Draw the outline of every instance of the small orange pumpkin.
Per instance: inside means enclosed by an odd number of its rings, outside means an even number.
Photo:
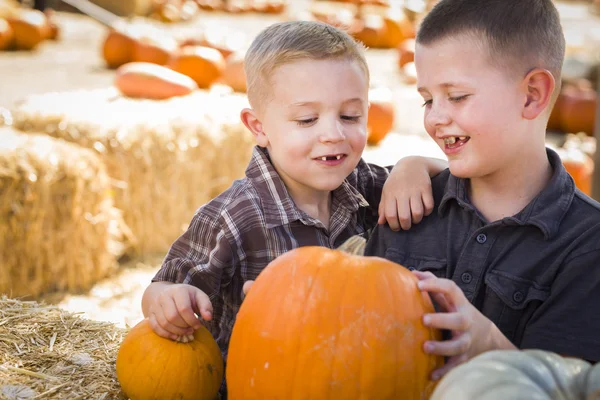
[[[229,397],[233,399],[396,399],[413,400],[427,398],[435,385],[429,380],[430,373],[443,365],[443,358],[424,354],[423,345],[426,340],[441,340],[440,332],[425,327],[422,322],[422,315],[434,312],[430,297],[417,289],[417,278],[409,270],[382,258],[361,256],[322,247],[306,246],[289,251],[273,261],[261,272],[244,300],[236,318],[230,342],[226,375]],[[354,236],[345,246],[350,253],[361,254],[360,243],[365,240]]]
[[[233,88],[235,92],[240,92],[245,93],[247,89],[246,82],[246,77],[244,67],[244,60],[245,52],[237,52],[227,57],[226,61],[226,65],[223,74],[223,80],[225,84]]]
[[[194,332],[194,341],[186,343],[177,342],[158,336],[152,329],[147,319],[144,319],[130,330],[121,344],[116,361],[116,372],[118,380],[124,393],[132,400],[211,400],[215,399],[223,379],[224,367],[220,349],[206,328],[202,327]]]
[[[169,63],[169,67],[176,71],[188,76],[194,80],[200,88],[208,88],[222,76],[225,68],[225,60],[222,54],[217,50],[209,47],[199,46],[185,46],[177,53]]]
[[[178,46],[176,40],[171,37],[165,36],[160,36],[156,33],[151,35],[145,35],[135,41],[133,48],[132,61],[137,62],[147,62],[162,65],[167,65]]]
[[[407,39],[403,41],[397,48],[398,52],[398,64],[401,69],[407,64],[414,61],[416,43],[415,39]]]
[[[561,108],[560,113],[561,128],[568,133],[572,133],[585,132],[588,136],[593,136],[594,131],[597,98],[597,94],[589,81],[581,80],[575,85],[566,85],[561,94],[562,99],[560,104]]]
[[[14,33],[9,23],[4,19],[0,17],[0,50],[5,50],[11,48],[14,44]]]
[[[118,68],[116,73],[114,84],[123,95],[134,98],[142,98],[158,100],[164,100],[172,97],[188,95],[197,89],[197,85],[191,78],[165,67],[156,64],[140,62],[130,62]]]
[[[109,68],[114,69],[119,67],[122,65],[132,61],[133,50],[136,38],[135,31],[130,27],[128,28],[121,25],[115,25],[108,33],[104,41],[102,49],[102,55],[104,60]]]
[[[369,108],[367,126],[367,140],[369,144],[374,145],[378,144],[393,129],[395,117],[395,110],[393,102],[393,96],[391,90],[386,87],[377,87],[369,90]]]
[[[41,11],[32,9],[19,9],[15,14],[8,17],[7,20],[13,30],[16,49],[21,50],[31,50],[38,46],[44,39],[48,37],[48,27],[45,15]]]

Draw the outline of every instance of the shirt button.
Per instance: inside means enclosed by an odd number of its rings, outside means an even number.
[[[461,281],[466,284],[469,284],[472,280],[472,275],[469,273],[463,273],[461,276]]]
[[[410,271],[414,271],[416,269],[413,267],[408,267],[409,272]]]
[[[476,239],[478,243],[483,244],[486,242],[487,238],[488,237],[484,234],[480,234],[478,235],[477,235]]]
[[[522,292],[519,291],[515,291],[513,295],[513,300],[518,303],[520,303],[524,300],[524,296]]]

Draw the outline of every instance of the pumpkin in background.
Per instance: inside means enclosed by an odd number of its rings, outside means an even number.
[[[132,61],[137,62],[147,62],[162,65],[168,64],[172,56],[178,47],[177,41],[174,38],[158,33],[146,34],[135,41],[133,48]]]
[[[108,33],[104,41],[102,49],[102,55],[108,67],[112,69],[120,67],[122,65],[132,61],[133,50],[137,36],[136,31],[133,27],[122,24],[116,24]]]
[[[547,125],[547,130],[555,130],[562,131],[561,122],[562,100],[563,99],[562,94],[559,94],[553,107],[551,111]]]
[[[214,400],[222,383],[224,367],[220,349],[206,328],[202,327],[194,332],[194,341],[186,343],[178,342],[158,336],[152,329],[146,318],[130,330],[121,344],[116,361],[116,373],[123,392],[132,400]]]
[[[566,170],[573,178],[576,186],[583,192],[591,197],[592,182],[592,178],[594,170],[594,160],[583,150],[585,147],[584,139],[583,141],[580,136],[570,134],[562,148],[556,149]],[[591,137],[586,139],[594,140]]]
[[[408,18],[404,12],[400,10],[395,10],[393,11],[389,11],[383,16],[385,27],[382,43],[382,47],[387,48],[397,48],[401,43],[407,39],[415,38],[416,34],[415,28],[412,22]]]
[[[226,375],[229,398],[237,400],[246,399],[394,399],[413,400],[427,398],[435,384],[429,380],[430,373],[443,364],[443,358],[424,354],[423,345],[426,340],[441,340],[440,332],[425,327],[422,322],[423,314],[435,312],[428,294],[419,291],[416,276],[402,266],[381,258],[360,256],[365,239],[353,237],[345,245],[343,251],[314,246],[299,247],[278,257],[261,272],[244,300],[236,318],[229,346]]]
[[[15,48],[19,50],[32,50],[41,42],[49,36],[48,32],[49,28],[47,24],[46,16],[40,10],[26,9],[20,9],[6,19],[14,33]]]
[[[574,84],[566,84],[561,94],[560,112],[561,128],[568,133],[573,133],[584,132],[592,137],[594,133],[595,118],[597,99],[597,94],[592,86],[590,81],[583,79]]]
[[[398,54],[398,66],[402,69],[405,65],[414,61],[416,42],[414,38],[404,40],[397,48]]]
[[[453,369],[439,382],[430,400],[588,400],[598,399],[600,395],[600,364],[592,366],[587,362],[579,359],[562,357],[554,353],[540,350],[498,350],[484,353]]]
[[[184,75],[165,67],[156,64],[140,62],[132,62],[119,67],[116,72],[114,84],[123,95],[134,98],[141,98],[157,100],[163,100],[173,97],[191,94],[197,87],[196,83],[190,78]]]
[[[0,50],[4,50],[8,49],[12,47],[14,43],[14,33],[9,23],[4,19],[0,17]]]
[[[223,73],[223,80],[225,84],[233,88],[237,92],[245,93],[247,88],[246,85],[246,77],[244,67],[244,60],[245,52],[240,51],[230,55],[226,60],[226,64]]]
[[[386,87],[377,87],[369,90],[369,106],[367,126],[367,140],[369,144],[374,145],[378,144],[392,129],[394,125],[395,113],[392,91]]]
[[[225,68],[225,60],[222,54],[217,50],[213,48],[201,46],[185,46],[178,51],[169,63],[169,67],[176,71],[188,76],[194,80],[200,88],[208,88],[222,76]]]

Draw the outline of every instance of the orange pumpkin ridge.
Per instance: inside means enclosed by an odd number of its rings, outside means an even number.
[[[334,399],[374,398],[381,399],[422,399],[432,392],[434,384],[428,379],[431,372],[443,364],[443,358],[424,354],[423,343],[427,340],[441,340],[440,333],[424,326],[421,319],[424,313],[435,312],[429,296],[418,290],[416,277],[405,268],[381,258],[350,255],[341,251],[309,246],[289,251],[276,259],[259,275],[244,301],[237,316],[229,346],[227,372],[228,393],[231,399],[289,399],[293,398]]]

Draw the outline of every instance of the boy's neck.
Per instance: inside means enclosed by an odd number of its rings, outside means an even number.
[[[288,187],[288,191],[294,202],[299,209],[303,211],[311,217],[317,219],[324,225],[326,229],[329,229],[329,222],[331,211],[331,192],[327,191],[306,193],[301,191],[298,191]]]
[[[552,176],[553,171],[544,148],[542,153],[519,158],[519,162],[513,163],[510,168],[485,177],[470,179],[469,192],[470,201],[489,223],[518,214],[546,187]]]

